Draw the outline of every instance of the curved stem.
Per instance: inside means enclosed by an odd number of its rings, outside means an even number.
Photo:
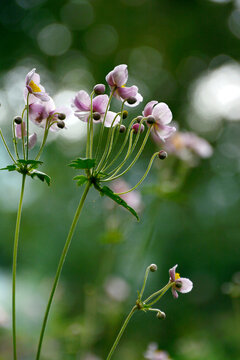
[[[10,157],[16,165],[17,163],[11,153],[9,148],[8,147],[8,146],[5,140],[1,129],[0,130],[0,135],[7,151]]]
[[[159,300],[166,292],[170,288],[176,283],[173,282],[169,282],[168,284],[158,291],[152,294],[145,300],[144,299],[144,303],[148,305],[149,306],[151,306]],[[151,303],[147,303],[153,298],[155,297],[155,298]]]
[[[121,195],[126,194],[136,189],[144,180],[148,174],[151,168],[153,162],[155,158],[159,153],[160,152],[157,152],[153,154],[146,171],[142,177],[136,185],[132,188],[124,192],[118,193],[114,193],[117,195]]]
[[[25,183],[26,176],[27,175],[23,174],[22,179],[22,184],[20,197],[17,215],[15,233],[14,241],[13,256],[12,277],[12,328],[13,350],[13,356],[14,360],[18,359],[17,358],[17,354],[16,333],[16,282],[16,275],[17,261],[18,245],[19,235],[21,216],[23,199]]]
[[[152,265],[148,266],[145,272],[145,274],[143,283],[141,291],[139,295],[139,300],[141,300],[144,292],[148,276],[150,271],[150,266]]]
[[[86,186],[78,206],[74,216],[74,218],[69,231],[63,250],[58,264],[57,270],[51,291],[47,305],[45,313],[41,330],[40,335],[38,346],[36,358],[36,360],[39,360],[41,352],[42,344],[46,327],[49,314],[54,295],[56,290],[59,279],[68,250],[79,218],[82,209],[87,195],[90,188],[91,184],[89,181]]]
[[[12,126],[12,130],[13,142],[15,153],[17,159],[18,161],[20,157],[19,156],[17,144],[17,141],[15,131],[15,123],[13,119]]]
[[[46,120],[45,128],[44,133],[43,140],[38,153],[36,157],[35,156],[35,160],[38,160],[39,159],[41,155],[47,139],[48,135],[49,128],[48,127],[48,120]]]
[[[108,355],[106,360],[110,360],[121,338],[132,316],[137,309],[137,308],[136,304],[131,310],[124,322],[112,347]]]

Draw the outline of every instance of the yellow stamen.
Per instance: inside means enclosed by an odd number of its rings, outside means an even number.
[[[41,90],[33,81],[32,79],[29,84],[29,85],[31,88],[33,92],[41,92]]]
[[[175,281],[179,279],[181,277],[179,273],[175,273]]]

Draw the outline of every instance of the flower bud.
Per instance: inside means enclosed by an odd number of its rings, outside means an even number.
[[[151,115],[150,114],[147,118],[147,123],[150,125],[154,124],[156,122],[155,118]]]
[[[137,134],[139,130],[139,126],[140,128],[140,133],[142,133],[143,132],[145,128],[143,124],[141,124],[141,128],[139,123],[135,123],[132,127],[134,133]]]
[[[125,119],[126,119],[128,115],[128,111],[126,110],[124,110],[122,114],[122,118]]]
[[[64,113],[59,113],[58,115],[58,119],[61,120],[65,120],[66,116]]]
[[[34,133],[30,135],[28,139],[28,148],[31,149],[36,145],[37,139],[37,135],[38,134]]]
[[[163,150],[160,150],[158,155],[159,159],[163,160],[167,158],[167,152]]]
[[[126,127],[123,125],[121,125],[119,129],[120,134],[121,133],[124,133],[126,131]]]
[[[93,115],[93,119],[97,121],[100,120],[101,116],[102,115],[98,112],[94,112]]]
[[[58,128],[63,129],[65,126],[65,122],[61,120],[57,121],[57,124]]]
[[[130,97],[127,99],[127,103],[131,105],[135,104],[137,101],[138,100],[134,97]]]
[[[94,93],[97,95],[100,95],[105,93],[105,85],[103,84],[97,84],[96,86],[95,84],[93,91],[94,89]]]
[[[139,124],[143,118],[143,116],[138,116],[136,119],[136,120]]]
[[[149,267],[151,272],[153,272],[157,271],[157,265],[155,264],[151,264],[150,267]]]
[[[166,314],[163,312],[159,310],[157,313],[156,317],[159,319],[165,319],[166,318]]]
[[[17,124],[21,124],[22,122],[22,117],[18,116],[14,117],[14,122]]]

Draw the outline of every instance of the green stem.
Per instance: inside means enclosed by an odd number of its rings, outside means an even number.
[[[157,152],[153,154],[145,173],[144,174],[137,184],[132,188],[124,192],[118,193],[117,194],[117,195],[121,195],[126,194],[136,189],[144,180],[148,174],[151,168],[153,162],[155,158],[159,153],[160,152]]]
[[[47,139],[48,135],[49,128],[48,127],[48,123],[49,123],[47,119],[46,121],[44,133],[43,140],[38,153],[35,159],[36,160],[38,160],[39,159],[41,155]]]
[[[17,259],[18,247],[19,235],[21,216],[23,199],[25,183],[26,176],[27,175],[23,174],[22,179],[22,184],[20,197],[17,215],[15,233],[14,241],[13,256],[12,277],[12,328],[13,350],[13,356],[14,360],[18,359],[17,358],[17,354],[16,333],[16,277]]]
[[[15,131],[15,123],[13,119],[12,125],[12,129],[13,143],[16,156],[17,160],[19,160],[19,155],[17,145],[17,141]]]
[[[150,266],[152,265],[148,266],[145,272],[144,280],[143,285],[141,291],[139,295],[139,300],[141,300],[144,292],[148,276],[150,271]]]
[[[159,300],[169,289],[170,288],[176,283],[173,282],[169,282],[167,285],[158,291],[149,296],[145,301],[144,299],[144,303],[148,305],[149,306],[151,306],[158,301],[159,301]],[[151,303],[149,303],[147,302],[153,298],[156,297]]]
[[[28,160],[29,144],[29,97],[30,93],[28,91],[27,100],[27,108],[26,106],[27,114],[27,133],[26,148],[26,159]]]
[[[45,313],[41,330],[39,340],[36,358],[36,360],[39,360],[41,352],[42,344],[49,314],[54,295],[56,290],[59,279],[68,250],[80,215],[82,209],[87,195],[90,188],[91,184],[89,181],[86,186],[78,206],[74,216],[74,218],[69,231],[63,250],[59,261],[57,270],[51,291],[47,305]]]
[[[0,135],[7,151],[10,157],[13,161],[16,165],[17,163],[11,153],[5,140],[1,129],[0,130]]]
[[[131,310],[124,322],[112,347],[108,355],[106,360],[110,360],[121,338],[132,316],[137,309],[137,308],[136,304]]]
[[[93,100],[94,90],[91,94],[91,104],[90,121],[90,140],[89,157],[92,158],[93,148]]]

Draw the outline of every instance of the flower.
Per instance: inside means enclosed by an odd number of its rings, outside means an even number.
[[[25,98],[26,99],[29,93],[33,95],[37,98],[43,101],[49,101],[50,99],[49,95],[46,92],[44,88],[40,83],[40,78],[39,74],[35,72],[37,70],[34,68],[27,74],[25,82],[26,85]],[[31,102],[34,102],[34,98],[32,96]]]
[[[144,109],[143,114],[144,117],[149,118],[149,124],[147,120],[147,124],[153,126],[153,135],[159,140],[164,142],[172,133],[176,131],[175,127],[171,126],[167,126],[172,120],[172,113],[167,104],[166,104],[162,102],[158,103],[157,101],[149,101],[151,102],[147,103]]]
[[[166,142],[165,146],[168,153],[172,153],[182,160],[189,162],[193,162],[195,156],[202,158],[207,158],[211,156],[213,152],[211,145],[204,139],[191,132],[180,132],[178,131],[171,136]]]
[[[60,107],[59,108],[55,106],[53,99],[49,97],[49,101],[45,102],[38,100],[38,102],[31,103],[29,106],[29,118],[32,122],[41,127],[44,128],[47,120],[52,124],[50,128],[50,130],[55,131],[59,130],[59,127],[57,126],[58,116],[59,113],[64,113],[67,117],[70,113],[69,109]]]
[[[90,117],[91,111],[91,99],[87,92],[81,89],[76,95],[72,103],[72,107],[74,110],[74,115],[82,121],[87,122]],[[100,115],[99,120],[94,120],[94,117],[92,122],[103,122],[105,113],[108,105],[109,98],[106,94],[104,95],[100,95],[93,98],[92,105],[93,109],[93,113],[99,113]],[[106,115],[105,121],[104,123],[105,127],[111,127],[113,120],[115,125],[120,121],[120,117],[114,112],[108,111]],[[115,116],[117,118],[114,120]]]
[[[138,87],[134,85],[130,87],[126,87],[125,84],[127,83],[128,77],[128,72],[127,65],[124,64],[116,66],[112,71],[110,71],[106,77],[106,80],[114,94],[113,95],[117,98],[121,100],[125,100],[131,98],[136,98],[136,102],[133,104],[126,103],[126,105],[131,106],[137,106],[143,99],[143,98],[138,92]]]
[[[179,273],[177,273],[175,272],[178,265],[176,265],[169,270],[170,279],[169,281],[173,283],[174,283],[172,287],[172,293],[175,298],[178,298],[177,290],[178,291],[182,293],[187,293],[191,291],[193,287],[193,285],[192,281],[187,278],[182,278]]]
[[[171,360],[167,352],[160,350],[157,349],[158,347],[156,343],[150,343],[148,347],[146,352],[144,354],[145,359],[152,360]]]

